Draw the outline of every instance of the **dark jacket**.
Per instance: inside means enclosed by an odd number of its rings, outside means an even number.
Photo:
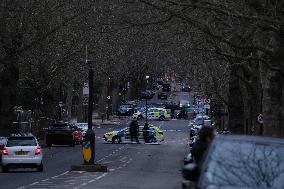
[[[130,124],[130,130],[129,128],[130,133],[137,133],[139,130],[139,125],[137,121],[135,120],[133,120]]]

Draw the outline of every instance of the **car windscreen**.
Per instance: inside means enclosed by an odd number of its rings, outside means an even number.
[[[279,144],[269,145],[264,142],[260,143],[256,143],[244,141],[233,141],[228,142],[224,140],[217,143],[213,148],[212,153],[208,154],[208,161],[206,161],[204,173],[201,178],[203,186],[218,188],[226,187],[247,188],[267,188],[284,189],[284,163],[283,159],[284,155],[284,145],[277,145]]]
[[[50,127],[51,130],[68,130],[69,128],[70,127],[66,124],[52,124]]]
[[[22,146],[37,146],[37,145],[36,141],[34,137],[13,137],[15,138],[11,137],[13,138],[9,138],[7,142],[7,146],[6,144],[7,147]]]
[[[79,127],[77,128],[88,128],[88,124],[80,124],[75,126]]]
[[[203,123],[203,119],[201,118],[196,118],[196,120],[195,118],[193,122],[194,124],[195,125],[202,125]]]

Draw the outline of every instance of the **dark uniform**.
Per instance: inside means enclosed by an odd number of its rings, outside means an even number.
[[[130,130],[129,128],[131,140],[133,142],[134,137],[137,143],[138,145],[139,143],[138,137],[139,131],[139,126],[137,120],[133,120],[130,125]]]
[[[149,143],[149,127],[147,123],[146,122],[143,128],[143,136],[145,143]]]

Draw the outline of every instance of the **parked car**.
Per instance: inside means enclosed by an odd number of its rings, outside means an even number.
[[[75,123],[74,125],[79,128],[82,134],[83,139],[84,138],[86,133],[88,129],[88,123]]]
[[[162,99],[166,100],[167,98],[167,93],[165,92],[162,92],[158,93],[158,99]]]
[[[128,116],[133,114],[134,112],[134,108],[133,104],[123,104],[119,107],[118,112],[118,114],[122,116]]]
[[[149,108],[147,114],[147,119],[152,120],[158,120],[162,121],[166,119],[169,119],[170,117],[170,110],[169,110],[162,108]],[[145,119],[146,117],[146,109],[145,111],[139,112],[139,111],[133,114],[133,118],[140,119]]]
[[[220,189],[224,188],[247,188],[245,189],[263,188],[284,189],[284,163],[283,159],[284,155],[284,140],[276,138],[251,136],[229,135],[217,135],[215,138],[208,151],[200,168],[195,163],[190,163],[185,166],[183,170],[183,175],[186,180],[183,183],[183,189],[195,188],[202,189],[216,188]]]
[[[183,85],[181,90],[183,91],[181,92],[190,92],[191,91],[191,87],[187,85]]]
[[[140,99],[152,99],[154,97],[155,93],[154,92],[150,90],[147,90],[140,93]]]
[[[74,130],[73,134],[74,138],[74,143],[77,144],[82,144],[83,140],[83,136],[82,132],[80,128],[76,126],[72,126],[72,130]]]
[[[43,160],[42,150],[37,139],[33,136],[13,136],[8,138],[6,146],[3,148],[2,153],[2,172],[9,172],[9,169],[22,168],[37,168],[38,173],[43,171],[43,165],[42,158]]]
[[[162,91],[165,92],[171,92],[171,85],[168,83],[163,83],[162,86]]]
[[[74,134],[74,129],[73,129],[71,124],[67,123],[55,123],[51,125],[50,125],[48,129],[46,131],[46,147],[50,147],[54,144],[61,145],[68,145],[71,147],[73,147],[75,143]]]

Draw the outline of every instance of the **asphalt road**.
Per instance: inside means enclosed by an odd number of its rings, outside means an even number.
[[[75,147],[58,146],[44,149],[44,172],[39,173],[32,170],[24,169],[15,170],[5,174],[0,173],[0,188],[10,189],[19,188],[62,188],[87,188],[106,189],[111,188],[134,189],[175,189],[180,188],[182,179],[181,174],[182,162],[184,155],[189,151],[187,143],[188,138],[187,128],[188,120],[172,120],[160,122],[158,121],[153,121],[153,124],[158,126],[164,131],[165,141],[160,144],[143,144],[132,144],[130,143],[114,144],[105,143],[102,138],[103,134],[109,131],[120,129],[126,125],[114,126],[106,126],[96,129],[96,161],[107,165],[109,171],[106,173],[69,172],[71,165],[83,163],[80,145]],[[179,93],[178,98],[185,98],[183,93]]]

